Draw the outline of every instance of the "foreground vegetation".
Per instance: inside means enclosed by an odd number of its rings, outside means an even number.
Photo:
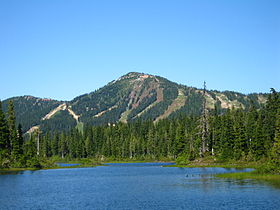
[[[254,171],[250,172],[246,172],[234,173],[228,173],[220,174],[216,175],[216,177],[225,178],[244,179],[254,179],[261,180],[272,181],[276,181],[280,182],[280,177],[279,175],[271,174],[260,174]]]

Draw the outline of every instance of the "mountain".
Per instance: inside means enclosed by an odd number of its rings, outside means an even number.
[[[39,127],[44,131],[53,130],[67,130],[76,126],[80,128],[85,124],[97,125],[120,122],[132,122],[138,120],[148,120],[157,121],[164,118],[171,117],[175,117],[181,114],[192,115],[198,115],[201,113],[203,101],[203,90],[196,88],[178,84],[170,81],[162,77],[141,73],[131,72],[109,83],[105,86],[93,92],[79,96],[70,101],[58,101],[50,99],[43,99],[30,96],[24,96],[11,98],[3,101],[3,110],[7,111],[8,100],[14,100],[17,119],[23,126],[24,131],[31,132]],[[211,91],[207,90],[205,95],[208,109],[211,111],[216,107],[217,112],[223,113],[227,108],[239,108],[248,109],[252,103],[258,109],[266,102],[267,94],[249,94],[247,95],[231,91]]]

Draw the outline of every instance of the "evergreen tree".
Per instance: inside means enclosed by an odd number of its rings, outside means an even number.
[[[276,120],[277,110],[280,109],[280,93],[276,92],[276,90],[272,88],[271,87],[271,92],[268,97],[268,98],[264,111],[264,139],[265,137],[264,142],[266,150],[270,150],[273,145],[274,138],[275,132],[275,128]]]
[[[20,124],[19,123],[17,130],[17,136],[19,147],[19,154],[22,155],[23,153],[23,142],[24,144],[23,139],[22,125]]]
[[[258,160],[264,156],[266,152],[265,149],[265,143],[264,145],[265,137],[265,132],[263,124],[264,124],[263,120],[263,116],[261,112],[259,112],[258,119],[257,118],[256,126],[254,132],[253,138],[251,144],[252,142],[253,153],[256,160]]]
[[[203,157],[208,150],[209,152],[209,144],[208,140],[209,134],[209,119],[207,106],[206,93],[206,83],[204,80],[203,98],[203,102],[202,113],[200,121],[201,137],[201,145],[200,156]]]
[[[92,129],[90,128],[88,128],[89,130],[87,134],[85,144],[87,157],[93,157],[94,153],[94,145],[93,136]]]
[[[36,168],[40,168],[42,167],[38,158],[37,151],[36,137],[34,135],[30,135],[30,136],[29,140],[26,141],[24,145],[24,153],[26,158],[27,158],[26,162],[26,166],[29,167]]]
[[[271,157],[272,155],[272,161],[279,169],[278,169],[280,174],[280,109],[279,108],[276,116],[276,120],[275,133],[274,144],[272,150]]]
[[[247,153],[246,135],[245,131],[244,120],[243,112],[239,109],[235,112],[234,129],[234,134],[235,138],[234,147],[234,157],[237,161],[238,160],[242,157],[245,157]]]
[[[50,157],[51,156],[51,152],[50,139],[49,133],[45,133],[47,134],[42,138],[41,139],[41,143],[42,141],[41,146],[41,155],[46,158],[46,157]]]
[[[232,115],[230,110],[227,110],[226,114],[224,115],[222,119],[221,130],[220,149],[220,155],[221,159],[228,159],[233,158],[233,154],[234,150],[233,151],[234,143],[234,132]]]
[[[20,145],[19,140],[17,136],[16,121],[16,119],[15,114],[13,101],[10,100],[9,102],[8,109],[8,122],[10,138],[10,146],[11,156],[13,160],[13,161],[17,161],[19,159],[20,155]]]
[[[217,105],[215,105],[215,107],[213,115],[210,119],[209,126],[210,130],[209,128],[210,133],[209,134],[210,138],[209,147],[211,150],[211,154],[214,156],[218,151],[219,153],[219,144],[221,127],[220,116],[218,115],[219,111]]]
[[[254,150],[253,146],[253,142],[255,134],[255,130],[258,117],[258,113],[256,108],[252,102],[251,105],[247,114],[246,115],[244,120],[245,122],[246,136],[248,148],[247,160],[253,160],[253,154]]]
[[[154,128],[151,124],[151,128],[150,126],[147,137],[147,142],[146,147],[147,155],[150,157],[154,157],[155,145],[155,133]]]
[[[185,151],[186,149],[186,139],[184,126],[181,124],[179,124],[176,129],[176,151],[175,153],[177,156],[184,152],[187,152]]]
[[[59,134],[55,133],[52,140],[51,145],[52,154],[53,156],[58,155],[59,155]]]
[[[64,158],[66,155],[68,151],[67,150],[67,138],[65,134],[64,135],[64,131],[60,136],[59,141],[59,154],[61,154],[61,158]]]
[[[24,153],[27,159],[32,159],[35,155],[36,157],[36,153],[37,153],[35,136],[32,133],[29,138],[25,143],[23,149],[24,147]]]
[[[0,100],[0,159],[1,159],[8,156],[9,142],[9,131],[5,117],[5,116],[2,110],[2,104]]]

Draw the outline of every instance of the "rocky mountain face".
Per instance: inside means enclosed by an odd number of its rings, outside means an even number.
[[[98,125],[121,122],[125,123],[140,120],[151,120],[156,122],[159,120],[170,117],[175,117],[181,114],[192,115],[198,115],[201,113],[203,101],[203,90],[178,84],[161,77],[142,73],[131,72],[109,83],[105,86],[93,92],[79,96],[70,101],[59,101],[48,99],[43,99],[30,96],[15,97],[3,101],[3,110],[7,110],[8,100],[13,100],[15,105],[16,114],[18,122],[22,124],[24,130],[30,132],[40,127],[43,131],[56,130],[67,130],[77,126],[81,128],[82,124]],[[267,94],[253,94],[245,95],[240,93],[229,91],[220,92],[218,91],[206,91],[205,95],[209,111],[216,109],[221,115],[227,108],[239,108],[248,109],[252,104],[258,108],[266,102]]]

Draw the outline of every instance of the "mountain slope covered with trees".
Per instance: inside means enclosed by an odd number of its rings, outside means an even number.
[[[227,109],[232,108],[236,109],[240,108],[246,111],[253,105],[257,109],[261,108],[265,103],[267,99],[267,94],[253,94],[245,95],[240,93],[229,91],[220,92],[206,90],[205,95],[202,89],[180,85],[158,76],[134,72],[131,72],[109,83],[105,86],[93,92],[79,96],[70,101],[59,101],[48,99],[43,99],[30,96],[15,97],[3,101],[3,109],[5,113],[8,108],[8,101],[13,99],[17,122],[22,124],[24,133],[31,129],[30,133],[40,127],[43,132],[62,130],[68,131],[75,127],[82,129],[83,125],[99,125],[114,124],[120,122],[126,123],[131,122],[152,120],[156,122],[162,119],[170,118],[168,119],[176,118],[181,115],[194,116],[199,116],[202,111],[204,98],[206,99],[207,109],[212,113],[215,109],[218,114],[225,113]]]

